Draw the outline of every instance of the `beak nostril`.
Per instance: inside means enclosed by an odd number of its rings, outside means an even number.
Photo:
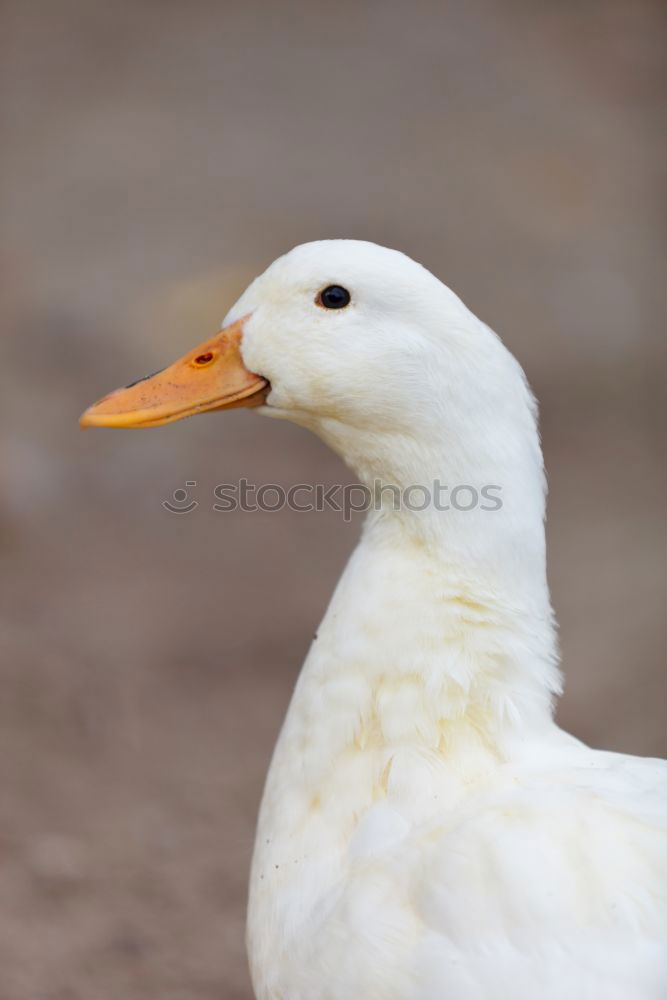
[[[209,364],[213,360],[214,356],[213,352],[209,351],[198,356],[194,359],[194,363],[199,366],[204,366]]]

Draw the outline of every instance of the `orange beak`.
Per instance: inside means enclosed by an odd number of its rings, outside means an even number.
[[[239,407],[253,407],[262,405],[268,392],[268,381],[247,369],[242,360],[240,350],[244,318],[224,329],[161,372],[143,378],[104,397],[87,409],[80,418],[80,426],[85,427],[142,428],[160,426],[201,412]]]

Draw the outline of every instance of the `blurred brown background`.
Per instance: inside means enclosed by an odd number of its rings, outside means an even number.
[[[361,237],[404,249],[452,285],[519,356],[540,399],[550,494],[550,572],[568,682],[559,718],[581,738],[621,751],[658,754],[665,750],[661,524],[660,361],[657,104],[660,80],[660,7],[646,0],[564,3],[511,0],[240,3],[223,0],[2,0],[2,288],[3,292],[0,550],[2,565],[0,741],[0,1000],[249,1000],[243,941],[246,875],[262,779],[300,662],[359,529],[334,514],[215,514],[211,491],[218,482],[349,481],[337,459],[304,431],[239,411],[139,433],[79,432],[76,421],[84,406],[111,388],[162,366],[211,333],[249,279],[294,243],[324,237]],[[199,508],[186,516],[167,513],[160,505],[190,479]]]

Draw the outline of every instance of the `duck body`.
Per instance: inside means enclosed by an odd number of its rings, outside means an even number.
[[[552,706],[562,684],[547,580],[544,531],[545,483],[534,401],[521,368],[496,335],[432,274],[399,252],[357,241],[334,240],[302,245],[273,263],[233,306],[218,334],[163,372],[105,397],[83,414],[83,426],[151,427],[205,410],[252,404],[260,414],[294,421],[318,434],[356,473],[373,497],[372,509],[301,672],[273,758],[261,806],[250,883],[247,947],[257,1000],[660,1000],[667,995],[667,768],[665,763],[592,750],[556,727]],[[501,503],[442,503],[442,488],[460,486],[468,497],[501,497]]]

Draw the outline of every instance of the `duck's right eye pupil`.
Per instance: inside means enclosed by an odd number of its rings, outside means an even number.
[[[320,294],[318,298],[319,304],[328,309],[338,309],[343,308],[349,304],[351,296],[348,290],[341,286],[336,285],[332,285],[325,288]]]

